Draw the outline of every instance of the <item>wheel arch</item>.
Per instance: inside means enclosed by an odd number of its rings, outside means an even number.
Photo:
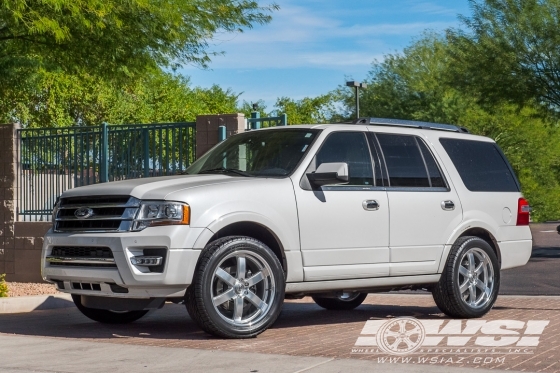
[[[444,248],[437,273],[442,273],[443,269],[444,268],[452,246],[460,237],[471,236],[479,237],[488,243],[494,251],[498,259],[498,262],[501,267],[501,261],[502,261],[500,248],[498,243],[499,241],[494,230],[487,224],[481,221],[472,221],[464,223],[461,228],[456,229],[453,235],[449,239]]]
[[[272,250],[279,260],[285,273],[287,273],[287,262],[282,243],[278,236],[269,228],[262,224],[252,221],[241,221],[237,222],[231,223],[219,229],[207,242],[211,242],[217,239],[228,236],[247,236],[258,240],[262,242]]]
[[[469,236],[473,236],[481,238],[485,241],[491,246],[495,253],[498,259],[498,263],[499,263],[501,267],[501,254],[497,240],[493,234],[487,230],[483,228],[477,227],[470,228],[463,232],[461,234],[458,238]]]

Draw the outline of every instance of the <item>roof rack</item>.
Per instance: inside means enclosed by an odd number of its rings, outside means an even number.
[[[366,117],[364,118],[360,118],[353,122],[353,124],[367,124],[385,126],[409,127],[416,128],[436,130],[455,132],[464,133],[469,133],[468,129],[464,127],[446,124],[433,123],[427,122],[404,120],[397,119],[377,118],[372,118]]]

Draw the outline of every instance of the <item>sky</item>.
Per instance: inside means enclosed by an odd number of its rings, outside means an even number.
[[[240,95],[239,102],[264,100],[268,111],[273,110],[277,98],[286,96],[296,100],[325,94],[349,80],[361,81],[366,78],[373,61],[382,61],[384,55],[399,52],[426,30],[440,32],[450,27],[459,27],[458,14],[470,15],[468,0],[276,0],[279,10],[272,13],[273,20],[269,24],[252,28],[237,34],[219,34],[211,41],[209,50],[226,53],[222,56],[214,56],[207,70],[192,66],[186,66],[178,72],[189,77],[194,86],[208,87],[217,84]],[[270,4],[273,0],[259,0],[260,5]]]

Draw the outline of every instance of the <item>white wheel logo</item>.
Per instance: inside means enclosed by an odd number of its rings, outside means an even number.
[[[421,347],[425,337],[425,330],[422,324],[416,319],[408,317],[404,317],[386,321],[380,328],[376,337],[378,347],[386,353],[397,355],[403,355],[411,353]]]

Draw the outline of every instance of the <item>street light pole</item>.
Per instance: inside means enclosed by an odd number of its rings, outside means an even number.
[[[355,91],[355,101],[356,119],[360,118],[359,111],[359,89],[362,88],[367,88],[367,84],[365,83],[358,82],[354,81],[349,81],[345,83],[347,84],[346,85],[350,87],[354,87]]]

